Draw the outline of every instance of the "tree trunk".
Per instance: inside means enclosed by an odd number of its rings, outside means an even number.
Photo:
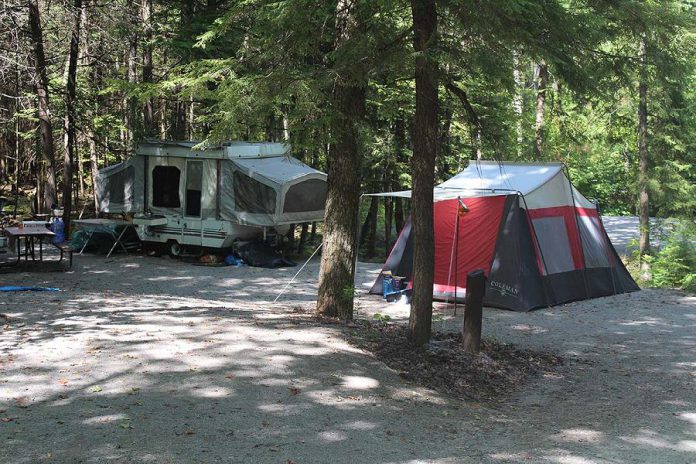
[[[519,54],[517,51],[513,51],[512,58],[514,89],[512,105],[515,115],[516,137],[517,145],[516,150],[518,158],[521,158],[523,153],[524,138],[523,127],[523,107],[524,103],[522,91],[524,87],[523,75],[519,63]]]
[[[414,48],[417,53],[415,68],[416,104],[413,140],[413,153],[411,166],[413,183],[412,198],[413,250],[414,254],[412,303],[409,321],[409,333],[411,342],[417,346],[421,346],[429,341],[431,333],[433,286],[434,276],[434,241],[433,208],[434,171],[437,153],[438,123],[438,90],[437,63],[431,53],[436,45],[437,35],[437,14],[435,0],[411,0],[414,29]]]
[[[38,105],[40,155],[38,162],[41,171],[44,175],[37,182],[37,194],[41,193],[43,197],[37,199],[37,208],[41,211],[48,211],[57,200],[56,193],[55,154],[49,99],[49,87],[43,41],[43,35],[38,0],[31,0],[28,4],[30,35],[33,46],[33,53],[35,72],[35,83]]]
[[[640,38],[639,51],[640,68],[638,120],[639,176],[638,182],[639,186],[639,222],[640,226],[639,247],[640,258],[642,263],[644,255],[648,253],[650,249],[649,197],[648,186],[649,153],[647,143],[648,134],[647,107],[647,46],[644,35]]]
[[[336,114],[332,123],[333,142],[328,158],[327,198],[325,212],[323,247],[319,284],[317,311],[324,315],[352,320],[353,312],[355,262],[357,250],[357,230],[360,190],[360,172],[361,158],[357,120],[365,114],[366,87],[347,85],[338,82],[334,87],[333,98]]]
[[[399,170],[401,165],[406,163],[406,158],[405,149],[406,141],[405,124],[403,118],[399,118],[395,121],[394,128],[394,137],[397,166]],[[404,224],[404,218],[405,216],[403,202],[402,198],[394,197],[392,200],[396,238],[400,233]],[[403,189],[399,176],[392,176],[392,191],[399,191]]]
[[[313,244],[316,238],[317,223],[316,222],[312,222],[310,232],[310,236],[309,241]]]
[[[331,143],[327,158],[327,196],[325,210],[322,259],[320,271],[317,310],[320,314],[345,319],[353,319],[355,265],[357,254],[358,215],[359,211],[361,158],[360,135],[358,126],[365,113],[367,78],[359,77],[360,73],[353,69],[349,81],[344,80],[347,76],[337,75],[333,83],[330,96],[333,115],[330,122]],[[337,0],[335,12],[335,49],[351,39],[359,25],[353,14],[353,3],[348,0]]]
[[[75,112],[77,80],[76,80],[80,38],[81,15],[83,6],[82,4],[83,0],[74,0],[73,25],[69,49],[65,106],[66,110],[65,121],[66,147],[64,159],[63,182],[63,205],[64,209],[63,218],[67,239],[70,229],[70,218],[72,210],[72,203],[73,171],[75,156],[76,141]]]
[[[303,253],[305,245],[306,245],[309,228],[309,224],[305,222],[306,223],[303,223],[301,227],[301,231],[298,245],[297,250],[297,254],[300,255]]]
[[[127,81],[131,87],[137,85],[137,61],[138,35],[136,31],[132,31],[128,40],[127,63]],[[132,150],[134,141],[136,137],[136,125],[138,109],[138,104],[136,96],[128,96],[127,100],[126,125],[127,133],[127,147],[128,151]],[[127,2],[129,12],[134,9],[134,4],[133,0]]]
[[[404,211],[402,199],[398,197],[393,198],[394,208],[394,221],[396,236],[398,237],[402,230],[404,225]]]
[[[143,60],[142,79],[143,83],[153,83],[153,68],[152,37],[153,33],[152,18],[153,0],[141,0],[141,18],[144,30],[143,37]],[[157,134],[154,120],[154,104],[152,98],[147,98],[143,107],[143,129],[145,137],[153,137]]]
[[[376,213],[378,207],[372,205],[378,203],[378,197],[371,197],[369,209],[361,228],[360,232],[359,241],[359,245],[363,246],[369,238],[369,233],[371,229],[371,225],[373,221],[373,209]]]
[[[92,131],[90,126],[87,133],[90,164],[90,168],[94,203],[95,208],[95,212],[98,216],[100,212],[96,190],[96,181],[98,173],[97,146],[94,138],[95,136]]]
[[[377,222],[378,204],[379,206],[378,197],[371,197],[370,205],[367,217],[361,233],[361,242],[366,243],[367,244],[366,257],[374,257],[376,253],[375,249]]]
[[[535,157],[538,160],[542,159],[544,149],[545,133],[545,116],[546,94],[548,83],[548,66],[542,59],[537,68],[537,82],[536,111],[535,134],[535,143],[534,147]]]
[[[385,236],[385,256],[388,256],[390,254],[392,245],[392,237],[391,233],[392,229],[393,205],[393,198],[389,197],[384,197],[384,207],[385,213],[384,228]]]
[[[290,250],[291,253],[294,249],[295,247],[295,237],[296,225],[294,224],[290,224],[289,229],[286,235],[287,243],[287,250]]]

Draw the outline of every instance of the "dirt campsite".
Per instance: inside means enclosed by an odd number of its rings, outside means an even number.
[[[696,372],[696,298],[676,291],[651,289],[523,313],[485,308],[484,339],[562,360],[523,377],[496,398],[476,399],[454,396],[402,371],[415,366],[388,367],[394,360],[354,343],[359,324],[321,321],[312,316],[318,265],[312,261],[277,303],[271,303],[297,268],[269,269],[195,266],[171,259],[120,255],[113,257],[78,255],[74,271],[64,272],[3,274],[4,282],[61,288],[56,292],[13,292],[0,300],[0,462],[11,464],[46,462],[94,463],[199,462],[319,463],[326,462],[416,463],[505,462],[584,463],[691,462],[696,454],[696,402],[693,395]],[[374,313],[389,317],[386,326],[398,326],[408,319],[408,308],[365,293],[379,271],[379,265],[359,263],[357,319],[375,322]],[[434,317],[435,332],[459,332],[462,316],[439,304]]]

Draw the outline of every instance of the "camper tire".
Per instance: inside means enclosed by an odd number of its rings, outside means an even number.
[[[183,254],[183,250],[184,252],[183,246],[178,243],[178,242],[174,240],[170,240],[167,244],[168,253],[170,257],[175,258],[180,258]]]

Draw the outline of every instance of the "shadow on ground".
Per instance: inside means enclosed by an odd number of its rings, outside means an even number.
[[[520,462],[581,463],[687,462],[696,460],[696,297],[668,291],[649,290],[527,313],[486,310],[483,330],[487,336],[529,348],[548,350],[581,360],[522,387],[500,406],[458,402],[406,382],[383,365],[345,342],[338,327],[320,325],[292,309],[297,305],[311,306],[315,293],[316,264],[311,264],[280,305],[269,303],[297,269],[201,268],[163,259],[78,257],[72,273],[22,273],[2,275],[3,284],[60,286],[60,293],[14,293],[2,296],[0,326],[0,462],[11,464],[42,462],[192,463],[196,462],[313,463]],[[405,317],[405,310],[364,295],[359,298],[360,314],[368,318],[373,311],[393,311],[395,320]],[[441,307],[435,327],[455,331],[462,320]],[[362,266],[361,282],[367,282],[377,270],[372,266]]]

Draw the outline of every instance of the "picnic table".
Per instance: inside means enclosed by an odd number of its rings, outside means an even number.
[[[5,235],[9,238],[10,247],[16,244],[16,250],[17,260],[11,265],[18,265],[23,255],[26,262],[30,257],[32,261],[36,261],[36,246],[38,243],[39,255],[39,261],[43,261],[43,244],[45,239],[49,239],[49,244],[55,235],[53,232],[44,227],[10,227],[5,229]],[[63,254],[61,249],[61,255],[60,262],[63,258]],[[21,246],[23,242],[24,246],[23,253]]]
[[[72,221],[76,228],[84,229],[88,234],[86,239],[79,253],[81,255],[96,232],[109,234],[113,239],[114,243],[106,256],[108,259],[118,245],[128,254],[128,250],[122,240],[127,230],[135,227],[133,223],[120,219],[98,218],[92,219],[81,219]],[[119,233],[119,228],[121,228]]]

